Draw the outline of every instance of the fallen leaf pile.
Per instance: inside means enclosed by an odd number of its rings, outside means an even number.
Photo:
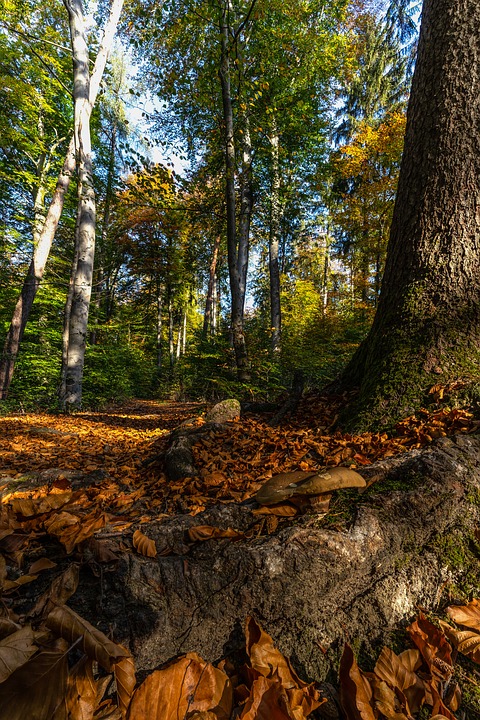
[[[161,452],[166,446],[170,431],[202,409],[198,404],[163,404],[141,401],[107,413],[80,413],[67,417],[38,414],[0,417],[0,593],[3,599],[0,611],[0,720],[33,717],[107,720],[151,718],[228,719],[232,714],[244,720],[303,720],[322,702],[316,688],[301,681],[254,620],[248,619],[246,635],[250,664],[233,669],[227,661],[216,669],[192,653],[152,674],[136,691],[133,661],[126,649],[116,644],[66,606],[78,582],[78,566],[72,562],[42,595],[29,593],[36,601],[29,611],[15,612],[15,603],[24,587],[41,580],[69,555],[95,567],[116,560],[122,552],[133,551],[152,558],[172,550],[159,548],[143,529],[148,520],[177,512],[196,514],[211,504],[233,502],[253,497],[270,478],[282,473],[282,503],[262,503],[253,510],[270,533],[277,527],[279,516],[287,519],[299,512],[298,493],[316,500],[315,512],[328,512],[330,473],[339,487],[364,484],[353,468],[424,445],[438,437],[477,430],[479,424],[466,410],[446,409],[421,413],[400,423],[393,438],[384,433],[357,435],[329,434],[344,398],[312,397],[306,399],[298,417],[276,429],[251,417],[230,423],[228,429],[213,429],[200,436],[194,450],[199,476],[168,483],[161,466]],[[339,674],[346,718],[411,720],[419,703],[429,705],[438,718],[455,719],[455,701],[447,695],[452,668],[451,650],[444,632],[459,650],[477,662],[480,654],[480,621],[476,601],[465,608],[450,608],[450,617],[468,629],[459,630],[443,624],[443,633],[421,616],[409,629],[418,651],[399,656],[399,666],[385,671],[385,665],[396,663],[391,652],[385,649],[372,676],[360,672],[347,648]],[[185,543],[226,538],[232,541],[249,538],[258,528],[246,533],[199,524],[188,529]],[[116,697],[108,690],[114,680]]]

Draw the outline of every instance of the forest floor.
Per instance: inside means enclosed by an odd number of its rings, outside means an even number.
[[[478,431],[480,423],[469,410],[435,406],[399,423],[393,436],[381,432],[350,436],[335,429],[340,409],[349,398],[311,394],[304,398],[298,412],[278,427],[269,426],[269,417],[248,415],[230,423],[227,429],[208,430],[193,448],[198,476],[169,483],[163,469],[163,457],[171,432],[187,419],[195,418],[200,426],[205,405],[198,403],[172,403],[149,400],[133,400],[100,412],[81,412],[68,416],[40,413],[11,414],[0,418],[0,589],[3,596],[4,620],[25,626],[24,610],[16,607],[25,586],[30,586],[32,599],[37,578],[63,562],[67,554],[75,563],[84,561],[86,551],[94,555],[96,563],[110,562],[121,552],[136,552],[153,558],[156,554],[148,540],[148,521],[182,513],[195,515],[215,504],[241,502],[253,496],[265,481],[277,473],[295,470],[314,471],[321,467],[342,465],[356,468],[430,444],[435,438]],[[45,597],[32,615],[44,613]],[[2,676],[2,659],[0,646],[0,683]],[[141,522],[142,534],[133,531]],[[66,602],[63,594],[53,602]],[[267,531],[275,532],[277,521]],[[94,536],[102,530],[102,541]]]

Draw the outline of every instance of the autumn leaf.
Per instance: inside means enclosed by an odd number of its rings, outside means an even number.
[[[214,712],[218,720],[228,720],[232,711],[233,693],[230,681],[224,673],[201,659],[196,653],[189,653],[148,676],[139,688],[134,693],[127,716],[129,720],[177,720],[185,717],[188,712]]]
[[[29,718],[55,718],[55,720],[67,720],[67,712],[65,703],[67,686],[67,650],[62,648],[42,651],[23,664],[1,685],[1,709],[2,717],[9,720],[25,720]]]
[[[473,599],[467,606],[451,606],[446,609],[448,614],[454,622],[480,632],[480,601],[477,599]]]
[[[145,535],[139,530],[136,530],[133,535],[133,544],[136,550],[141,554],[145,556],[153,558],[157,556],[157,551],[155,541],[149,538]]]
[[[457,630],[444,621],[440,621],[441,626],[445,634],[448,638],[458,650],[458,651],[467,656],[476,663],[480,664],[480,633],[476,632],[473,630]]]
[[[25,626],[0,641],[0,683],[3,683],[13,672],[26,663],[29,659],[38,649],[35,643],[35,636],[34,632],[30,626]]]
[[[348,644],[345,644],[344,651],[341,659],[339,675],[340,677],[340,698],[341,704],[346,716],[347,720],[376,720],[375,713],[371,704],[373,693],[370,683],[365,675],[359,668],[351,648]]]
[[[29,574],[35,574],[45,570],[50,569],[57,566],[57,563],[54,562],[45,557],[39,559],[32,564],[29,569]]]
[[[451,653],[451,648],[444,634],[420,612],[417,618],[411,625],[407,627],[407,631],[425,660],[431,673],[443,680],[449,678],[453,671]]]
[[[93,664],[91,659],[84,655],[69,672],[65,699],[65,703],[68,714],[68,720],[89,720],[93,715],[98,705],[97,698],[97,688],[93,673]]]
[[[404,663],[402,658],[394,653],[391,649],[384,646],[375,666],[374,672],[379,678],[387,683],[393,689],[398,688],[403,692],[407,699],[408,703],[408,708],[411,713],[417,713],[420,709],[425,699],[425,689],[423,681]],[[415,655],[404,656],[407,662],[410,661],[410,665],[415,664]]]
[[[133,659],[128,652],[123,646],[119,646],[125,651],[126,656],[114,664],[114,675],[116,683],[118,706],[123,716],[125,716],[129,706],[131,698],[133,694],[136,683],[135,667]]]
[[[63,605],[58,605],[50,612],[45,621],[45,625],[59,637],[63,638],[71,644],[77,644],[91,659],[95,660],[109,672],[115,662],[130,655],[125,649],[108,639],[105,635],[68,607]]]
[[[222,528],[204,525],[202,526],[198,526],[190,527],[187,531],[188,539],[193,542],[204,541],[212,539],[220,539],[224,538],[233,539],[241,539],[245,537],[244,533],[235,530],[231,528],[223,529]]]

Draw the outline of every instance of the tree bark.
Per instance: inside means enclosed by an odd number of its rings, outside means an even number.
[[[63,0],[68,13],[72,46],[75,112],[75,136],[78,177],[78,202],[75,241],[77,260],[76,269],[73,281],[73,289],[68,338],[67,363],[65,373],[65,387],[66,393],[64,401],[66,409],[77,409],[81,407],[82,398],[83,368],[86,345],[89,308],[92,286],[96,223],[96,202],[93,181],[93,173],[90,124],[92,106],[89,100],[90,90],[89,55],[81,0]]]
[[[212,257],[209,270],[209,279],[205,307],[202,335],[206,338],[210,329],[210,334],[213,334],[213,318],[214,312],[216,277],[217,266],[220,243],[220,235],[216,235],[212,253]]]
[[[429,386],[460,376],[478,378],[480,329],[480,148],[480,31],[475,18],[477,7],[475,0],[452,4],[446,0],[424,0],[417,61],[408,110],[405,145],[378,310],[369,336],[357,352],[343,376],[344,385],[360,385],[360,394],[351,425],[367,427],[390,422],[421,405]]]
[[[65,196],[75,169],[75,139],[72,135],[61,171],[42,228],[35,246],[32,260],[13,313],[9,330],[5,341],[0,364],[0,401],[7,398],[20,345],[36,294],[42,280],[53,240],[63,208]],[[90,83],[90,101],[92,108],[95,103],[101,81],[123,5],[123,0],[113,0],[109,16],[94,66]]]
[[[231,327],[238,377],[239,381],[248,381],[250,377],[248,357],[243,324],[245,294],[242,291],[242,280],[241,269],[248,260],[248,248],[237,248],[235,177],[236,159],[233,111],[231,92],[230,63],[229,56],[229,28],[228,17],[229,9],[227,0],[222,5],[220,20],[221,57],[219,73],[221,84],[224,127],[226,187],[227,249],[231,296]]]
[[[272,116],[272,129],[270,139],[271,163],[270,221],[269,238],[269,261],[270,295],[271,335],[271,342],[272,352],[276,355],[281,351],[281,309],[280,286],[279,251],[281,214],[280,195],[279,139],[276,121]]]

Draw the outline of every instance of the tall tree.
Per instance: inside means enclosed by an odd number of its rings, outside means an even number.
[[[371,331],[344,374],[344,383],[361,386],[355,421],[364,426],[387,422],[421,405],[429,386],[461,375],[478,379],[480,368],[480,188],[480,114],[477,107],[480,94],[480,33],[476,16],[477,0],[452,3],[447,0],[424,0],[418,52],[407,116],[406,138],[379,306]]]
[[[43,278],[47,261],[63,208],[65,197],[75,170],[76,157],[75,148],[75,138],[72,134],[59,177],[46,212],[44,221],[36,239],[31,262],[19,296],[14,309],[10,326],[6,337],[0,362],[0,400],[7,397],[21,341],[38,289]],[[123,0],[113,0],[108,19],[104,29],[103,36],[92,73],[89,89],[89,104],[93,107],[96,99],[123,5]]]

